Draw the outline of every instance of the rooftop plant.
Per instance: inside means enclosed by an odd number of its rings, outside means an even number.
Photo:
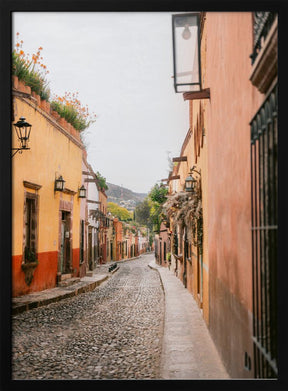
[[[12,53],[12,74],[18,77],[18,79],[22,81],[44,100],[49,101],[50,99],[50,91],[46,77],[49,72],[45,64],[42,63],[43,58],[41,55],[42,47],[39,47],[37,52],[31,56],[23,51],[23,41],[19,37],[20,35],[17,31],[16,38],[16,42],[15,47]],[[78,92],[72,94],[72,93],[65,92],[63,97],[56,95],[55,94],[51,102],[51,109],[55,111],[68,122],[77,130],[81,132],[90,126],[91,123],[95,122],[96,118],[95,114],[90,115],[87,105],[83,106],[79,100],[78,96]]]
[[[55,111],[68,122],[73,125],[74,128],[80,132],[84,130],[89,127],[91,123],[95,122],[96,118],[95,114],[90,115],[87,105],[83,106],[78,98],[78,92],[72,94],[72,93],[65,92],[64,96],[61,97],[57,95],[55,95],[51,103],[51,108]]]
[[[31,87],[31,90],[38,94],[42,99],[49,100],[50,95],[50,91],[46,77],[49,72],[47,69],[46,65],[42,63],[43,58],[41,55],[42,47],[38,48],[37,52],[30,57],[30,55],[25,53],[22,47],[23,45],[23,40],[19,40],[19,34],[17,31],[16,38],[16,42],[15,47],[12,53],[12,74],[16,76],[27,85]]]

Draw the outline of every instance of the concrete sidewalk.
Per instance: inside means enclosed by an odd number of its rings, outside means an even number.
[[[157,265],[153,260],[148,267],[155,269],[159,272],[163,285],[165,297],[165,310],[164,333],[162,352],[161,369],[161,379],[230,379],[222,362],[211,337],[205,322],[193,297],[176,276],[167,268]]]

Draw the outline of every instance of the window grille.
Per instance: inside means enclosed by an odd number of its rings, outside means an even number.
[[[277,156],[278,134],[277,122],[278,116],[277,89],[276,85],[250,123],[251,129],[251,169],[252,233],[252,258],[253,298],[253,328],[254,362],[255,378],[276,378],[278,373],[277,364],[277,244],[278,220],[277,215],[278,207],[277,202],[278,188],[278,163]]]
[[[37,207],[38,200],[38,196],[34,194],[27,192],[25,197],[24,206],[24,222],[25,226],[24,233],[24,241],[23,246],[24,244],[23,262],[31,262],[36,261],[37,255],[37,244],[38,240],[37,235],[38,206]]]

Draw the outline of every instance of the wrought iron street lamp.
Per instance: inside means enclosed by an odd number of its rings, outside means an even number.
[[[189,173],[189,174],[186,179],[185,182],[185,191],[189,192],[193,192],[195,189],[197,181],[192,175],[192,173]]]
[[[55,191],[63,191],[64,189],[65,180],[63,178],[61,174],[59,177],[55,179],[54,190]]]
[[[185,14],[176,14],[172,15],[173,47],[174,82],[174,86],[176,93],[181,93],[195,91],[201,91],[201,77],[200,54],[200,13],[187,13]]]
[[[86,189],[83,184],[79,189],[78,197],[81,198],[86,198]]]
[[[194,192],[196,188],[197,182],[197,180],[193,177],[192,173],[195,172],[199,175],[201,175],[201,173],[195,169],[195,166],[193,166],[190,170],[190,171],[185,181],[185,191],[190,192]]]
[[[25,150],[29,150],[31,148],[28,148],[28,143],[30,135],[32,125],[27,122],[26,121],[24,117],[20,117],[20,119],[14,125],[15,130],[19,141],[20,143],[20,147],[18,148],[12,148],[12,150],[16,150],[15,151],[12,156],[12,157],[19,151]]]

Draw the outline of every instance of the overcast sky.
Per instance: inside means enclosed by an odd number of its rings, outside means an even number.
[[[123,186],[137,192],[149,192],[156,182],[169,175],[168,151],[171,157],[179,156],[182,144],[189,127],[188,102],[183,100],[183,96],[174,92],[173,81],[172,38],[171,13],[149,12],[108,12],[71,13],[67,12],[18,12],[13,14],[12,45],[18,31],[23,42],[23,48],[26,53],[36,53],[39,47],[43,47],[43,61],[50,73],[47,76],[52,94],[64,95],[65,91],[72,93],[78,91],[82,105],[88,105],[90,112],[97,114],[97,120],[85,132],[85,144],[87,148],[88,160],[95,172],[99,171],[110,183]]]

